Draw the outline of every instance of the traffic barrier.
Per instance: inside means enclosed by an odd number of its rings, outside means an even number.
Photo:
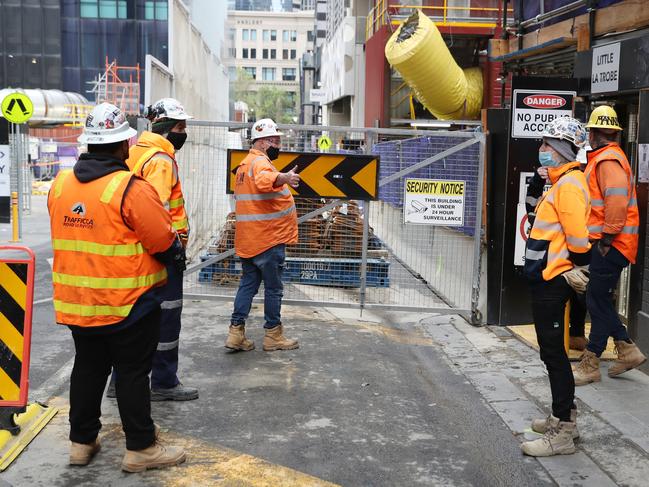
[[[28,258],[0,257],[0,471],[6,469],[9,465],[42,429],[56,413],[57,409],[37,403],[28,404],[29,374],[29,365],[31,342],[35,256],[31,249],[21,246],[0,246],[0,252],[20,253],[27,254]]]

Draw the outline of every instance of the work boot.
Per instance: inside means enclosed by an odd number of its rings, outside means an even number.
[[[274,327],[275,328],[266,329],[266,333],[263,342],[263,351],[289,350],[296,349],[299,348],[298,341],[284,337],[283,332],[283,327],[281,324]]]
[[[627,371],[637,367],[642,364],[647,360],[646,356],[641,352],[635,343],[629,343],[623,340],[614,342],[617,354],[617,360],[608,368],[608,376],[613,377],[621,374]]]
[[[89,464],[92,459],[100,450],[101,446],[98,438],[96,438],[93,443],[87,444],[71,442],[69,463],[70,465],[85,466]]]
[[[593,382],[597,382],[601,381],[601,376],[599,368],[600,362],[599,358],[592,352],[588,350],[585,350],[580,361],[573,369],[573,374],[576,387],[577,386],[585,385]]]
[[[552,415],[551,415],[546,418],[542,419],[535,419],[532,421],[531,428],[533,431],[541,434],[545,434],[548,430],[550,428]],[[577,409],[571,409],[570,416],[571,422],[575,423],[575,427],[573,431],[572,436],[573,440],[579,438],[579,434],[576,422],[577,413]]]
[[[563,422],[551,415],[548,419],[548,429],[541,438],[534,440],[525,442],[521,444],[521,448],[524,454],[536,457],[544,457],[563,454],[571,454],[575,452],[575,447],[573,437],[576,426],[575,422]]]
[[[569,349],[581,351],[585,350],[588,343],[588,341],[585,336],[570,336],[569,339]]]
[[[174,388],[151,388],[151,402],[164,401],[183,401],[194,400],[198,398],[199,394],[197,388],[187,387],[181,383],[178,383]]]
[[[134,473],[135,472],[142,472],[148,469],[161,468],[177,465],[186,461],[186,454],[183,448],[166,446],[161,445],[156,439],[153,445],[142,450],[127,450],[122,462],[121,467],[123,471]]]
[[[248,339],[245,335],[245,325],[236,325],[230,324],[229,329],[228,336],[225,344],[225,348],[236,351],[252,351],[255,347],[254,342]]]

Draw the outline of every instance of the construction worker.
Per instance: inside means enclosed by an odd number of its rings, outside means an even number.
[[[128,140],[136,135],[121,111],[112,104],[102,103],[94,108],[88,116],[79,142],[88,144],[88,153],[82,154],[72,171],[62,171],[54,181],[48,199],[54,257],[52,278],[54,287],[53,301],[57,322],[71,329],[76,351],[70,384],[70,465],[87,465],[100,449],[99,437],[102,395],[112,366],[117,372],[116,395],[126,440],[126,450],[121,469],[132,472],[178,464],[186,460],[183,449],[162,446],[158,441],[158,429],[152,422],[148,376],[159,336],[161,291],[167,277],[166,265],[175,265],[182,269],[185,265],[184,250],[171,226],[171,219],[163,207],[153,187],[131,173],[125,161],[128,156]]]
[[[163,98],[147,109],[146,115],[152,123],[152,129],[141,134],[136,145],[131,147],[127,163],[133,172],[147,181],[156,189],[162,203],[168,210],[172,220],[172,225],[185,248],[189,235],[189,227],[175,154],[182,148],[187,138],[186,127],[186,120],[194,118],[187,114],[179,101],[171,98]],[[154,358],[151,379],[151,401],[173,400],[178,401],[194,400],[199,397],[198,389],[182,384],[177,377],[178,365],[179,341],[183,300],[183,273],[176,270],[174,266],[167,266],[168,280],[164,290],[164,299],[161,305],[162,309],[160,339]]]
[[[608,377],[615,377],[646,362],[646,357],[629,338],[626,327],[622,324],[614,304],[614,295],[623,269],[631,263],[635,263],[638,245],[639,215],[636,196],[634,177],[629,162],[619,144],[622,129],[615,111],[611,106],[602,105],[594,109],[587,125],[589,129],[589,140],[592,150],[587,153],[588,161],[585,172],[592,201],[592,209],[589,221],[589,235],[594,247],[591,258],[590,271],[591,278],[587,294],[587,306],[592,320],[588,346],[574,372],[576,386],[601,380],[599,358],[605,349],[609,336],[613,337],[618,358],[608,369]]]
[[[262,281],[264,285],[264,302],[265,334],[263,345],[264,351],[298,349],[298,341],[284,337],[281,319],[281,302],[283,294],[282,272],[285,260],[285,245],[298,242],[297,216],[294,200],[288,186],[297,187],[301,177],[295,172],[297,166],[286,173],[279,173],[272,163],[279,155],[282,134],[278,132],[275,122],[270,119],[261,119],[254,124],[251,131],[252,148],[237,170],[234,195],[236,203],[235,251],[242,261],[242,276],[236,296],[225,348],[237,351],[249,351],[254,349],[254,343],[245,336],[245,324],[254,298]]]
[[[585,336],[585,322],[587,310],[584,294],[573,291],[570,298],[569,327],[569,348],[575,350],[581,351],[585,350],[587,344],[587,340]],[[547,166],[540,166],[534,174],[528,185],[525,202],[527,215],[529,224],[533,225],[536,215],[535,211],[539,201],[540,201],[545,187],[549,182]]]
[[[545,419],[533,420],[532,430],[544,434],[541,438],[523,443],[521,447],[524,453],[531,456],[545,456],[574,453],[575,449],[573,438],[577,437],[576,412],[574,401],[574,382],[568,357],[564,345],[564,310],[573,290],[581,293],[585,292],[588,279],[585,268],[588,264],[590,247],[587,224],[590,205],[586,181],[576,157],[578,149],[586,140],[586,131],[578,120],[568,117],[554,119],[547,125],[543,133],[543,142],[539,150],[539,162],[548,169],[548,176],[552,186],[542,198],[536,209],[536,216],[526,247],[524,273],[530,282],[532,310],[541,357],[548,371],[552,396],[552,413]]]

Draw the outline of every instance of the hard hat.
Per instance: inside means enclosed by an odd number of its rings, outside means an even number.
[[[275,122],[269,118],[258,120],[253,126],[251,132],[251,140],[275,136],[282,136],[283,134],[277,131],[277,126]]]
[[[137,135],[137,131],[130,127],[125,115],[117,106],[104,102],[94,107],[86,118],[85,126],[83,132],[78,138],[78,142],[85,144],[110,144],[127,140]]]
[[[182,104],[178,100],[171,98],[164,98],[159,100],[151,106],[146,109],[145,116],[154,123],[163,119],[184,120],[192,119],[193,117],[187,114]]]
[[[547,124],[542,134],[542,137],[552,138],[561,140],[565,140],[571,143],[578,148],[582,147],[586,141],[587,137],[587,134],[585,129],[580,121],[571,117],[566,116],[564,117],[557,117]]]
[[[623,130],[619,123],[619,120],[616,111],[611,107],[607,105],[601,105],[594,109],[591,114],[586,128],[604,129],[619,130],[619,131]]]

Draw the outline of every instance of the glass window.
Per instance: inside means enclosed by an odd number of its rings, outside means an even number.
[[[228,56],[231,58],[235,58],[236,56],[236,48],[228,48]]]
[[[285,81],[295,81],[296,77],[296,68],[283,68],[282,71],[282,80]]]
[[[257,49],[253,48],[251,49],[250,50],[250,58],[252,59],[256,59],[256,50]]]
[[[80,16],[83,18],[98,18],[98,4],[97,0],[81,0],[80,11]]]
[[[270,52],[270,58],[272,59],[276,59],[276,49],[271,49]]]
[[[263,49],[262,51],[262,55],[263,59],[268,59],[269,54],[268,49]]]
[[[249,57],[249,52],[248,48],[243,48],[242,51],[242,56],[244,59],[248,59]]]
[[[283,38],[282,38],[284,42],[288,42],[289,41],[290,31],[286,30],[283,30]]]
[[[229,28],[228,31],[228,40],[233,41],[235,40],[236,32],[237,31],[233,28]]]
[[[119,1],[118,2],[118,18],[122,19],[126,19],[128,17],[127,12],[127,1],[125,0],[121,0]]]
[[[290,52],[290,58],[292,59],[296,59],[296,51],[295,49],[291,49]]]
[[[147,1],[145,1],[145,7],[144,18],[147,20],[153,20],[155,17],[155,12],[154,5],[155,7],[155,2],[151,0]]]
[[[314,34],[313,31],[309,30],[308,32],[307,30],[307,41],[309,42],[313,42],[314,38]]]
[[[163,1],[158,0],[155,4],[155,19],[158,20],[167,20],[168,18],[168,4],[167,0]]]
[[[257,39],[257,30],[255,29],[251,29],[250,32],[250,40],[252,41],[256,41]]]
[[[270,31],[268,30],[263,30],[263,41],[270,41]]]
[[[289,50],[287,49],[283,49],[282,54],[282,59],[286,60],[289,59]]]
[[[292,42],[296,42],[297,40],[297,32],[296,30],[292,30],[291,32],[290,30],[290,41]]]
[[[262,67],[262,79],[265,81],[274,81],[275,79],[275,68],[268,68],[264,67],[263,69]]]
[[[249,75],[252,79],[256,79],[256,68],[254,67],[245,67],[243,68],[247,75]]]
[[[276,41],[277,39],[277,31],[275,30],[271,30],[270,35],[270,40],[272,41]]]
[[[249,33],[250,33],[249,29],[243,29],[242,32],[242,40],[245,41],[251,40],[250,39]]]
[[[112,19],[117,18],[117,6],[115,0],[99,0],[99,18],[110,18]]]

